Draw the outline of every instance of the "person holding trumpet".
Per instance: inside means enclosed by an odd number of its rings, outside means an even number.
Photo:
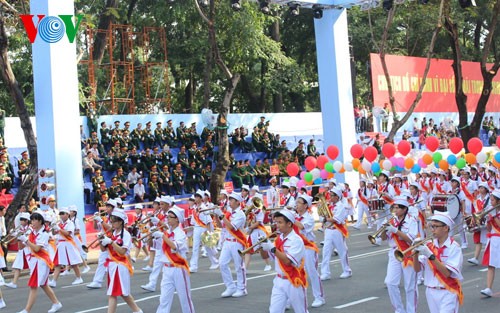
[[[251,200],[248,204],[245,210],[246,220],[246,228],[248,236],[248,245],[251,246],[259,240],[259,238],[266,237],[270,234],[269,233],[264,225],[265,209],[263,206],[263,196],[259,193],[254,194]],[[260,245],[258,245],[248,253],[244,256],[245,262],[245,268],[248,270],[251,259],[252,254],[253,254],[260,250],[260,254],[265,263],[264,271],[269,271],[272,269],[268,253],[260,249]],[[254,203],[259,203],[259,201],[262,205],[257,205]]]
[[[463,260],[463,256],[461,247],[451,236],[451,228],[454,224],[453,220],[448,212],[442,212],[436,211],[434,215],[429,219],[429,227],[433,233],[429,240],[424,241],[419,238],[413,242],[414,249],[413,260],[413,267],[416,272],[423,271],[424,283],[426,287],[426,297],[430,313],[448,313],[457,312],[463,300],[463,294],[461,284],[462,276],[461,272]]]
[[[17,238],[18,243],[18,252],[14,261],[12,265],[12,269],[14,270],[14,275],[13,280],[9,283],[5,284],[5,286],[15,289],[17,288],[17,284],[21,271],[29,268],[28,260],[26,256],[30,254],[30,248]],[[15,232],[9,235],[15,238],[20,235],[24,234],[28,231],[29,227],[30,214],[27,212],[19,213],[19,228]]]
[[[389,210],[394,200],[393,200],[396,195],[395,188],[389,183],[390,177],[390,171],[383,170],[379,176],[377,182],[378,182],[377,187],[378,194],[380,199],[384,200],[385,204],[384,205],[384,210],[378,214],[380,216],[375,220],[377,227],[378,231],[384,224],[386,220],[384,216],[388,217],[390,214]],[[377,238],[375,244],[380,246],[381,242],[381,238]]]
[[[490,207],[483,208],[486,210],[496,206],[496,210],[490,213],[487,224],[487,229],[489,233],[487,234],[488,240],[484,254],[482,264],[488,267],[487,278],[486,282],[487,288],[481,290],[481,294],[490,297],[493,295],[492,289],[495,275],[495,269],[500,267],[500,196],[500,189],[495,189],[490,196]]]
[[[390,248],[388,256],[389,258],[387,268],[387,272],[384,283],[386,284],[392,306],[396,313],[416,313],[418,301],[417,276],[415,271],[412,266],[412,258],[407,256],[400,262],[395,258],[394,251],[397,249],[401,251],[405,251],[419,234],[417,220],[408,213],[409,204],[404,196],[399,196],[394,199],[393,205],[391,206],[394,216],[384,225],[385,231],[381,233],[382,240],[387,240]],[[402,276],[403,278],[406,297],[406,309],[403,304],[399,287]]]

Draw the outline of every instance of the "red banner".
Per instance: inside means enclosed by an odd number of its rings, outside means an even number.
[[[413,112],[458,112],[455,99],[455,84],[452,66],[452,60],[438,59],[431,59],[431,64],[421,100]],[[386,55],[386,60],[394,93],[396,109],[397,112],[406,112],[411,105],[417,95],[426,65],[426,58],[410,57],[391,55]],[[462,65],[464,81],[463,85],[464,91],[468,97],[467,103],[469,112],[474,112],[482,91],[483,81],[480,69],[480,63],[463,61]],[[383,107],[385,102],[389,102],[387,84],[380,59],[379,54],[370,54],[371,64],[374,105],[378,107]],[[486,112],[500,112],[500,75],[496,75],[493,81],[493,89],[486,108]],[[491,67],[490,63],[487,68]]]

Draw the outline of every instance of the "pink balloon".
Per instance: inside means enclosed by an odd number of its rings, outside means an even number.
[[[323,179],[327,179],[328,177],[328,172],[326,170],[322,169],[320,173],[320,177]]]
[[[304,171],[300,172],[300,177],[303,181],[304,180],[304,176],[307,172],[308,171]]]
[[[401,168],[404,168],[405,163],[403,162],[405,161],[403,157],[401,157],[397,158],[397,160],[396,165]]]
[[[427,166],[427,164],[420,158],[418,161],[418,165],[422,168],[426,168]]]
[[[299,180],[296,185],[297,187],[297,189],[299,189],[305,186],[306,186],[306,184],[304,180]]]
[[[393,156],[389,158],[390,162],[391,160],[392,166],[396,166],[397,164],[397,158]]]

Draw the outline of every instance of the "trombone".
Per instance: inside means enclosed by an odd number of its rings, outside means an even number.
[[[276,231],[267,236],[260,239],[253,245],[243,250],[238,250],[238,254],[243,257],[245,255],[251,251],[257,246],[263,243],[272,238],[276,237],[278,234],[278,232]]]
[[[107,213],[105,212],[95,212],[94,215],[88,218],[84,217],[83,220],[84,224],[85,223],[89,222],[94,221],[95,218],[99,216],[99,217],[103,217],[107,215]]]
[[[262,199],[255,197],[254,196],[251,200],[251,203],[247,205],[244,212],[247,217],[250,213],[254,208],[258,210],[260,210],[264,208],[264,204]]]

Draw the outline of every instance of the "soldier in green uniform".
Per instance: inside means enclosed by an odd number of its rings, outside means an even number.
[[[105,151],[107,151],[110,149],[111,141],[111,134],[110,130],[107,126],[105,122],[101,122],[100,134],[101,138],[101,142],[104,146],[105,147]]]
[[[161,183],[159,175],[160,174],[158,170],[158,168],[156,164],[153,164],[150,169],[149,174],[149,180],[151,180],[153,176],[157,176],[158,180],[158,183]]]
[[[5,152],[1,152],[0,155],[0,165],[3,165],[6,173],[10,178],[12,182],[13,181],[15,176],[14,174],[14,170],[12,165],[8,159],[8,154]]]
[[[120,184],[118,179],[116,176],[111,179],[112,184],[108,189],[108,194],[112,199],[119,198],[123,200],[126,198],[127,194],[127,190],[124,186]]]
[[[133,146],[129,153],[129,157],[132,165],[136,167],[138,171],[144,171],[142,160],[141,161],[142,155],[137,152],[137,148]]]
[[[162,164],[162,157],[163,157],[160,151],[159,152],[159,147],[155,146],[154,148],[153,146],[152,152],[153,158],[156,165],[159,166]]]
[[[201,173],[203,180],[204,189],[206,190],[210,188],[209,187],[211,179],[212,170],[212,166],[209,162],[209,164],[205,164],[207,165],[202,169]]]
[[[196,126],[196,122],[193,122],[189,130],[189,136],[188,140],[190,144],[195,143],[199,143],[200,139],[199,135],[197,132]]]
[[[255,183],[260,186],[268,185],[267,184],[267,183],[269,175],[269,170],[268,168],[267,170],[262,161],[263,160],[257,159],[256,162],[254,169],[255,173]]]
[[[96,169],[94,172],[94,174],[91,178],[92,190],[94,193],[99,189],[101,182],[104,182],[104,179],[101,173],[101,171],[100,169]]]
[[[122,147],[126,147],[127,149],[127,150],[131,148],[132,144],[131,143],[130,131],[124,129],[122,133],[122,134],[121,138],[120,143]]]
[[[272,144],[272,143],[269,137],[269,133],[264,133],[262,140],[262,152],[265,152],[267,158],[271,158],[273,153]]]
[[[104,158],[104,170],[109,171],[115,171],[118,167],[117,162],[115,156],[115,152],[114,154],[113,150],[110,150],[106,156]]]
[[[87,143],[91,145],[89,146],[94,146],[92,145],[97,144],[97,147],[100,155],[102,156],[106,155],[105,154],[104,146],[100,143],[98,136],[97,138],[97,132],[93,131],[95,132],[92,132],[90,138],[87,139]]]
[[[265,116],[261,116],[260,118],[260,122],[258,123],[256,127],[259,129],[263,129],[265,126]]]
[[[169,166],[167,165],[162,165],[162,170],[159,174],[160,184],[160,190],[166,194],[169,195],[171,194],[171,190],[173,186],[173,183],[171,175],[169,170]]]
[[[176,147],[177,145],[177,139],[175,131],[172,125],[173,123],[171,119],[167,121],[167,126],[166,126],[164,131],[166,142],[170,147]]]
[[[204,142],[204,146],[202,146],[206,148],[206,154],[209,158],[210,157],[213,155],[214,147],[213,140],[213,136],[210,134],[209,134]]]
[[[151,128],[151,123],[149,120],[146,124],[146,128],[145,128],[143,133],[144,141],[144,148],[151,148],[154,144],[155,139]]]
[[[183,189],[185,182],[184,174],[182,170],[182,165],[178,162],[175,166],[175,168],[172,173],[173,187],[174,185],[175,193],[178,195],[182,194]]]
[[[127,175],[125,175],[124,170],[124,169],[120,167],[120,168],[117,169],[117,172],[115,177],[118,179],[118,184],[120,185],[127,190],[128,189],[127,182]]]
[[[143,133],[142,124],[140,123],[138,123],[136,128],[131,132],[131,143],[134,147],[139,148],[140,148],[140,143],[143,142],[144,138],[143,137]]]
[[[304,143],[302,140],[299,140],[298,145],[294,150],[293,152],[293,156],[297,158],[300,165],[304,165],[305,158]]]
[[[243,163],[240,159],[240,161],[237,161],[236,166],[233,167],[231,173],[231,179],[233,183],[234,188],[241,188],[241,187],[243,184],[243,179],[242,175],[243,171],[242,166],[243,168]]]
[[[205,126],[202,131],[201,136],[201,140],[202,142],[206,142],[209,135],[213,137],[214,133],[215,134],[213,130],[211,130],[206,126]]]
[[[189,167],[186,171],[185,186],[185,192],[188,193],[194,193],[199,185],[201,181],[201,173],[197,167],[197,165],[195,161],[191,161]]]
[[[189,166],[189,159],[188,155],[186,151],[186,147],[183,145],[182,145],[179,152],[177,156],[177,162],[180,163],[183,168],[183,169],[187,169]]]
[[[102,199],[102,195],[105,194],[108,196],[108,189],[104,180],[103,180],[99,182],[99,186],[97,190],[94,193],[94,203],[96,203]]]
[[[18,160],[18,166],[19,168],[21,164],[24,164],[27,168],[28,166],[29,168],[30,162],[28,151],[23,151],[21,154],[21,159]]]
[[[152,166],[156,164],[154,156],[151,154],[151,150],[148,148],[146,148],[141,158],[141,162],[143,165],[144,171],[148,171],[150,170]]]
[[[165,139],[164,131],[162,127],[162,123],[161,122],[157,122],[156,125],[156,127],[154,131],[154,139],[155,137],[154,144],[157,146],[163,146]]]
[[[96,211],[99,212],[104,212],[106,209],[106,204],[109,199],[107,192],[105,192],[101,194],[99,200],[98,200],[93,203],[96,203]]]
[[[112,131],[115,131],[117,135],[120,134],[121,134],[120,123],[120,121],[116,120],[114,123],[114,129],[113,127]]]
[[[161,159],[162,165],[167,165],[169,169],[172,165],[173,161],[173,156],[168,145],[164,145],[163,150],[161,153]]]
[[[184,122],[182,121],[181,120],[179,127],[177,127],[176,132],[177,140],[179,145],[183,145],[187,144],[186,139],[187,141],[186,134],[186,127]]]
[[[191,145],[191,147],[188,151],[188,159],[190,163],[194,161],[194,162],[198,163],[198,152],[197,145],[194,141]]]
[[[149,199],[150,201],[154,201],[155,199],[161,195],[160,189],[159,188],[158,177],[157,175],[153,175],[148,183],[148,189]]]
[[[129,158],[128,154],[127,149],[126,147],[121,147],[120,150],[120,152],[115,155],[116,161],[118,166],[123,170],[127,172],[129,171]]]
[[[310,139],[310,141],[307,147],[307,154],[308,156],[312,156],[316,157],[317,155],[317,149],[314,143],[314,139]]]
[[[111,152],[112,150],[115,155],[119,153],[120,151],[120,144],[119,140],[117,140],[113,142],[113,145],[110,150]]]
[[[10,193],[10,192],[12,185],[12,180],[11,178],[6,171],[5,166],[2,164],[0,164],[0,192]]]
[[[248,159],[247,158],[244,162],[243,167],[243,181],[244,183],[249,185],[252,186],[255,184],[254,175],[255,177],[255,172],[253,167]]]

